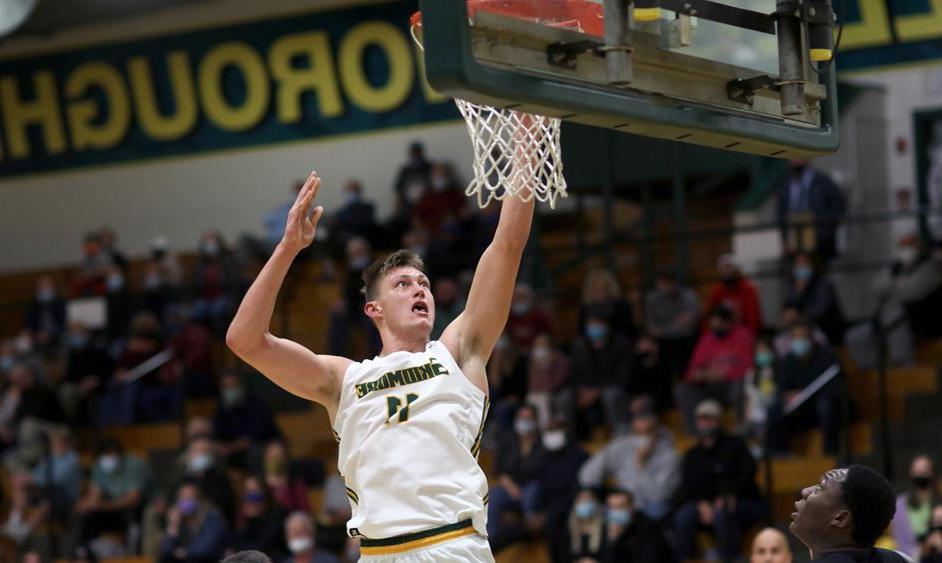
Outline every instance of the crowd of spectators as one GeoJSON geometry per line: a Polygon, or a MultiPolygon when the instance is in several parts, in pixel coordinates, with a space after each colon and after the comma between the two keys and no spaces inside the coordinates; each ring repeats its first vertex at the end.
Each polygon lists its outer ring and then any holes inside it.
{"type": "MultiPolygon", "coordinates": [[[[835,347],[844,345],[847,325],[827,264],[834,254],[832,233],[822,233],[814,250],[791,252],[779,322],[763,318],[757,286],[729,254],[718,258],[715,284],[700,293],[666,269],[639,299],[631,299],[614,271],[590,269],[584,281],[573,326],[564,326],[548,299],[524,278],[516,286],[510,318],[487,366],[493,406],[484,445],[494,454],[487,529],[495,551],[524,539],[544,539],[554,563],[667,562],[703,555],[698,536],[705,531],[714,538],[705,555],[728,559],[745,552],[742,541],[770,512],[755,480],[758,456],[790,456],[796,432],[824,428],[823,453],[836,454],[845,398],[840,374],[807,401],[798,394],[823,373],[842,370],[835,347]]],[[[193,261],[176,256],[165,237],[155,238],[144,263],[132,263],[120,249],[116,234],[105,227],[82,239],[83,260],[70,281],[40,276],[20,334],[0,345],[0,448],[10,480],[9,507],[1,532],[24,552],[37,549],[45,555],[145,553],[158,561],[214,561],[235,550],[256,549],[294,563],[324,563],[355,560],[358,547],[343,534],[350,510],[341,480],[309,460],[293,459],[269,404],[256,393],[239,367],[220,359],[221,337],[242,294],[281,236],[288,204],[264,215],[262,237],[247,235],[231,246],[218,231],[202,235],[193,261]],[[98,440],[80,452],[77,432],[101,437],[103,427],[184,419],[186,400],[212,398],[214,415],[186,419],[182,447],[168,459],[151,459],[114,441],[98,440]],[[76,298],[101,306],[102,322],[72,318],[69,307],[76,298]],[[312,506],[307,491],[313,483],[322,487],[322,506],[312,506]]],[[[318,242],[298,259],[317,264],[322,278],[341,287],[340,296],[327,313],[327,353],[357,357],[373,356],[379,349],[378,333],[362,313],[361,274],[377,253],[404,246],[424,259],[437,301],[433,339],[462,311],[474,265],[496,228],[497,205],[478,210],[465,196],[452,166],[428,160],[417,142],[396,178],[393,216],[380,221],[363,185],[354,179],[344,185],[345,202],[326,216],[318,242]]],[[[942,251],[905,246],[887,281],[875,289],[884,322],[902,318],[909,338],[892,358],[913,359],[911,333],[933,335],[926,306],[942,299],[942,251]]],[[[898,543],[942,559],[942,515],[928,457],[913,464],[913,488],[901,500],[894,530],[898,543]]],[[[810,212],[827,203],[823,226],[840,207],[831,193],[819,203],[815,186],[827,183],[808,167],[796,167],[780,202],[810,212]]],[[[757,537],[752,560],[785,561],[779,535],[770,531],[757,537]]],[[[847,345],[876,335],[850,326],[847,345]]]]}

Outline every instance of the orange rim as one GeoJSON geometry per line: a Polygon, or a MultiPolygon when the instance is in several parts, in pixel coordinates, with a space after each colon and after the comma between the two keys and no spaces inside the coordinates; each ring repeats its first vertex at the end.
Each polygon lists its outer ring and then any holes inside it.
{"type": "MultiPolygon", "coordinates": [[[[526,19],[552,20],[554,26],[578,28],[590,35],[601,37],[604,33],[604,10],[601,4],[584,0],[506,0],[467,0],[469,16],[473,16],[479,11],[486,11],[526,19]]],[[[410,26],[413,30],[422,28],[422,11],[417,11],[410,17],[410,26]]]]}

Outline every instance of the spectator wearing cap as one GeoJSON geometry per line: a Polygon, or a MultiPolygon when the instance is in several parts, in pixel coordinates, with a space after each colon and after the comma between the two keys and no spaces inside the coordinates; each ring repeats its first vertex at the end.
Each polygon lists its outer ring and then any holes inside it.
{"type": "Polygon", "coordinates": [[[599,488],[611,479],[618,488],[633,493],[633,506],[653,519],[657,520],[665,516],[670,508],[670,503],[679,483],[679,458],[672,433],[660,424],[650,397],[642,396],[633,400],[630,405],[631,421],[631,430],[629,434],[618,437],[591,458],[582,468],[579,475],[580,485],[585,488],[599,488]]]}
{"type": "Polygon", "coordinates": [[[51,346],[57,344],[65,329],[66,318],[64,301],[60,298],[54,279],[50,276],[44,275],[37,278],[36,291],[33,298],[28,307],[26,317],[26,326],[34,342],[43,347],[51,346]]]}
{"type": "Polygon", "coordinates": [[[586,321],[585,333],[578,336],[572,347],[571,379],[575,394],[575,400],[571,402],[569,419],[575,420],[581,435],[588,435],[588,430],[603,420],[614,433],[625,431],[627,424],[627,384],[632,361],[632,343],[622,335],[613,333],[605,316],[590,314],[586,321]],[[604,418],[599,420],[599,410],[604,418]]]}
{"type": "Polygon", "coordinates": [[[709,330],[703,333],[698,343],[684,379],[677,389],[677,399],[688,433],[694,433],[696,425],[693,415],[694,409],[702,400],[709,398],[714,399],[728,406],[738,406],[741,401],[743,379],[753,363],[754,336],[750,330],[734,321],[732,310],[720,305],[710,313],[709,330]]]}
{"type": "Polygon", "coordinates": [[[229,466],[244,468],[248,466],[249,456],[253,449],[259,450],[263,444],[280,436],[272,413],[265,403],[249,390],[241,374],[233,370],[226,370],[220,379],[221,400],[214,417],[213,426],[213,434],[219,454],[226,456],[229,466]]]}
{"type": "Polygon", "coordinates": [[[314,524],[310,516],[304,512],[297,511],[290,514],[285,521],[286,542],[291,555],[281,561],[284,563],[339,563],[338,559],[330,553],[317,548],[315,538],[315,529],[314,524]]]}
{"type": "Polygon", "coordinates": [[[840,363],[833,349],[828,344],[816,344],[812,338],[812,330],[809,324],[799,322],[791,328],[790,350],[781,361],[779,401],[774,402],[769,412],[769,446],[773,453],[787,453],[789,437],[799,432],[818,427],[824,432],[824,450],[827,455],[836,455],[839,447],[841,420],[841,386],[839,374],[817,391],[792,413],[785,415],[785,407],[819,377],[832,368],[840,368],[840,363]]]}
{"type": "Polygon", "coordinates": [[[78,543],[85,543],[106,532],[118,532],[126,535],[131,524],[136,521],[146,498],[151,481],[150,468],[144,461],[134,455],[126,454],[122,446],[117,441],[108,441],[99,449],[99,453],[91,472],[90,486],[75,506],[78,514],[78,543]]]}
{"type": "Polygon", "coordinates": [[[755,480],[756,464],[745,443],[737,437],[727,434],[722,427],[722,407],[716,400],[705,400],[696,407],[697,443],[684,456],[680,486],[676,496],[673,526],[678,555],[684,560],[696,558],[696,536],[699,530],[704,528],[715,533],[721,557],[730,561],[740,554],[742,532],[752,526],[767,514],[767,504],[761,499],[755,480]]]}
{"type": "Polygon", "coordinates": [[[670,563],[676,560],[674,553],[667,543],[660,525],[636,508],[632,492],[616,490],[608,494],[606,500],[605,527],[604,541],[598,563],[670,563]]]}
{"type": "Polygon", "coordinates": [[[222,557],[226,538],[226,521],[215,506],[205,500],[199,484],[193,481],[188,480],[181,483],[177,489],[174,503],[167,511],[167,520],[164,538],[160,550],[162,563],[215,563],[222,557]]]}
{"type": "Polygon", "coordinates": [[[746,327],[755,335],[761,329],[763,324],[758,293],[754,284],[743,274],[733,255],[727,254],[719,257],[717,261],[717,268],[720,281],[712,287],[705,305],[707,311],[712,311],[721,305],[727,308],[732,312],[735,322],[746,327]]]}
{"type": "Polygon", "coordinates": [[[569,514],[579,486],[578,476],[580,468],[589,456],[578,443],[571,440],[566,430],[566,421],[561,418],[553,418],[542,436],[542,443],[547,455],[539,476],[539,492],[538,509],[544,521],[544,536],[553,561],[568,561],[569,545],[567,533],[569,514]]]}
{"type": "Polygon", "coordinates": [[[645,298],[645,316],[647,332],[657,340],[664,359],[667,363],[673,377],[679,378],[685,369],[696,343],[701,313],[700,300],[695,291],[689,287],[680,284],[673,273],[664,271],[659,274],[654,289],[649,292],[645,298]]]}

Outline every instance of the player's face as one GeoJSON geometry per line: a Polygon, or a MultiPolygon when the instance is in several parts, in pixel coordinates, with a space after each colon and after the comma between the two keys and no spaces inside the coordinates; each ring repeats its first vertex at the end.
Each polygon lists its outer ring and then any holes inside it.
{"type": "Polygon", "coordinates": [[[430,333],[434,321],[435,311],[434,299],[432,294],[427,276],[418,269],[411,267],[402,267],[390,271],[383,281],[378,301],[382,311],[382,317],[386,325],[394,330],[422,330],[430,333]]]}
{"type": "Polygon", "coordinates": [[[826,536],[831,528],[834,521],[843,508],[841,488],[841,484],[846,476],[846,469],[837,469],[825,473],[817,484],[805,488],[801,493],[801,499],[795,503],[796,510],[792,515],[792,521],[789,527],[793,534],[806,545],[817,543],[818,538],[826,536]]]}

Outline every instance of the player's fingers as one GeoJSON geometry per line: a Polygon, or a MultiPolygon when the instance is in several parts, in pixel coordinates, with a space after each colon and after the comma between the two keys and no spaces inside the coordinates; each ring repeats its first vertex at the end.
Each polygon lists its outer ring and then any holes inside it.
{"type": "Polygon", "coordinates": [[[322,206],[317,206],[313,211],[306,219],[312,227],[316,227],[317,224],[323,214],[324,210],[322,206]]]}
{"type": "Polygon", "coordinates": [[[311,172],[305,181],[302,187],[298,192],[296,199],[295,204],[297,204],[301,201],[308,190],[314,176],[316,172],[312,171],[311,172]]]}

